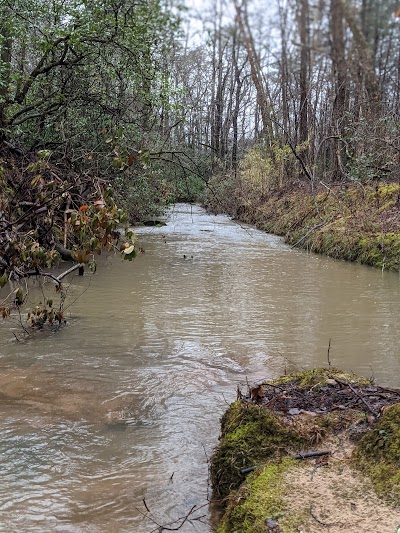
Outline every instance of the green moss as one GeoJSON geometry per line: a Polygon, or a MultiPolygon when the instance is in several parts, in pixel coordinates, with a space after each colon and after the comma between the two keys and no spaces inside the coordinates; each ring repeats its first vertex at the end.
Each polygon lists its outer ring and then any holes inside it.
{"type": "Polygon", "coordinates": [[[284,427],[277,416],[267,409],[246,402],[238,401],[230,406],[222,420],[222,432],[219,445],[213,454],[210,465],[210,474],[215,496],[220,499],[227,496],[229,492],[238,488],[245,478],[242,469],[255,466],[266,461],[269,457],[287,453],[288,449],[297,449],[304,445],[304,440],[288,428],[284,427]]]}
{"type": "Polygon", "coordinates": [[[398,193],[400,189],[400,185],[396,183],[388,183],[379,187],[379,194],[383,197],[390,196],[388,195],[393,195],[394,193],[398,193]]]}
{"type": "Polygon", "coordinates": [[[269,464],[249,476],[246,482],[237,493],[233,494],[223,519],[218,529],[218,533],[268,533],[270,530],[265,521],[269,518],[277,521],[283,532],[296,531],[302,520],[298,517],[289,514],[285,500],[285,475],[290,469],[303,468],[300,464],[291,459],[285,458],[278,464],[269,464]]]}
{"type": "Polygon", "coordinates": [[[304,371],[281,377],[273,382],[276,385],[288,383],[292,383],[301,388],[307,389],[314,387],[321,387],[327,385],[327,380],[335,377],[343,381],[360,384],[369,384],[368,380],[359,377],[353,374],[343,372],[334,368],[327,369],[325,368],[316,368],[304,371]]]}
{"type": "Polygon", "coordinates": [[[365,435],[359,442],[353,454],[354,464],[362,471],[370,477],[376,489],[377,493],[384,496],[397,505],[400,505],[400,403],[387,410],[377,423],[373,430],[365,435]]]}

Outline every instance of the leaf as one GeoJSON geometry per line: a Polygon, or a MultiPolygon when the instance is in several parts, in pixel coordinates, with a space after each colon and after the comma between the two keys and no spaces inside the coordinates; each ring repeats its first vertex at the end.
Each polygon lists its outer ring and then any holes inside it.
{"type": "Polygon", "coordinates": [[[133,245],[131,245],[129,246],[123,250],[123,253],[126,255],[130,255],[133,251],[134,253],[135,247],[134,245],[133,245]]]}
{"type": "Polygon", "coordinates": [[[80,212],[84,212],[90,207],[87,205],[82,205],[79,209],[80,212]]]}
{"type": "Polygon", "coordinates": [[[42,178],[40,174],[37,175],[32,179],[31,184],[32,187],[36,187],[41,181],[42,178]]]}
{"type": "Polygon", "coordinates": [[[0,278],[0,290],[3,286],[4,287],[8,280],[8,276],[5,272],[0,278]]]}
{"type": "Polygon", "coordinates": [[[24,299],[24,295],[22,290],[20,289],[22,288],[18,288],[15,294],[15,303],[17,306],[22,305],[24,299]]]}
{"type": "Polygon", "coordinates": [[[49,159],[51,157],[52,153],[52,151],[50,150],[39,150],[37,153],[40,159],[44,160],[45,159],[49,159]]]}
{"type": "Polygon", "coordinates": [[[110,144],[113,140],[113,139],[111,136],[109,139],[108,137],[105,141],[105,143],[110,144]]]}

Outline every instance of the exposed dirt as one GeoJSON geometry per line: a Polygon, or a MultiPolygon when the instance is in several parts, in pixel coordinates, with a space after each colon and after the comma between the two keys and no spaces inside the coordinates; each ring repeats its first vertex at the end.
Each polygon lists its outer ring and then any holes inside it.
{"type": "MultiPolygon", "coordinates": [[[[288,472],[284,480],[286,488],[285,499],[290,507],[291,513],[304,516],[304,521],[301,525],[301,532],[306,533],[319,533],[324,530],[334,533],[344,532],[349,533],[394,533],[400,525],[400,512],[382,501],[376,494],[370,481],[356,472],[349,466],[353,445],[348,439],[342,437],[328,444],[333,452],[329,459],[308,461],[303,464],[303,468],[299,468],[288,472]]],[[[326,441],[323,447],[328,447],[326,441]]]]}

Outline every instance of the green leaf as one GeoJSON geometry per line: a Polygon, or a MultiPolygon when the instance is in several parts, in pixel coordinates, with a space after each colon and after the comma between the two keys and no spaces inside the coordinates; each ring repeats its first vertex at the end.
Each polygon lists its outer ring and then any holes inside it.
{"type": "Polygon", "coordinates": [[[4,287],[8,280],[8,276],[7,273],[4,273],[0,278],[0,290],[3,286],[4,287]]]}

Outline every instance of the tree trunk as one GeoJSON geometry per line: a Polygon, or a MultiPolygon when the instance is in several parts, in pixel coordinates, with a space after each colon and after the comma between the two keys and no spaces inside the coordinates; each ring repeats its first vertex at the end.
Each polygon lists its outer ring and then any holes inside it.
{"type": "Polygon", "coordinates": [[[308,125],[308,98],[309,76],[309,62],[310,56],[309,33],[308,27],[309,11],[308,0],[301,0],[300,4],[299,25],[299,30],[301,46],[300,61],[300,101],[299,124],[299,142],[303,143],[307,141],[309,136],[308,125]]]}
{"type": "Polygon", "coordinates": [[[246,49],[251,69],[251,77],[255,87],[257,96],[257,100],[261,114],[264,132],[268,135],[269,139],[273,140],[273,130],[271,118],[271,111],[267,93],[264,87],[258,55],[255,49],[254,41],[250,29],[247,18],[246,9],[246,4],[244,3],[243,7],[239,5],[238,0],[234,0],[234,4],[236,12],[237,20],[242,37],[244,45],[246,49]]]}
{"type": "MultiPolygon", "coordinates": [[[[347,68],[345,55],[344,18],[342,0],[331,0],[330,8],[331,52],[335,93],[334,98],[332,115],[333,127],[333,134],[340,138],[344,135],[345,125],[346,97],[347,89],[347,68]]],[[[334,178],[338,178],[343,172],[345,155],[343,143],[339,140],[334,140],[334,164],[333,168],[334,174],[334,178]]]]}

